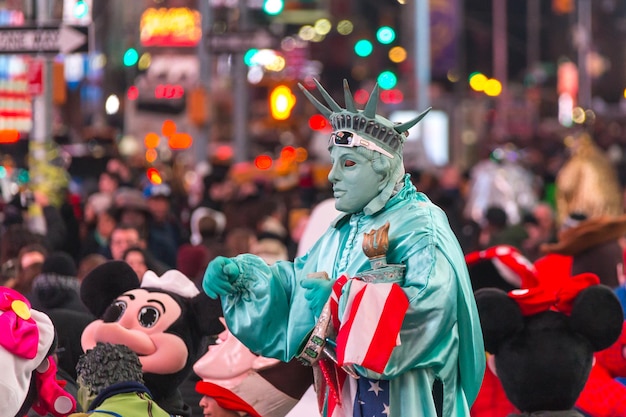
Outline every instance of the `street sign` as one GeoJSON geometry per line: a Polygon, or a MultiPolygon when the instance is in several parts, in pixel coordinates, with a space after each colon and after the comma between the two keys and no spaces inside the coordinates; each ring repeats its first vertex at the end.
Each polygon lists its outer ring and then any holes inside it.
{"type": "Polygon", "coordinates": [[[259,49],[271,49],[276,48],[278,42],[277,38],[266,31],[261,30],[256,31],[238,32],[229,32],[218,34],[207,34],[207,51],[211,53],[242,53],[252,48],[259,49]]]}
{"type": "Polygon", "coordinates": [[[84,52],[88,52],[89,48],[89,26],[75,26],[63,25],[58,27],[46,26],[33,27],[15,26],[4,26],[0,27],[0,54],[35,54],[39,53],[50,54],[84,52]]]}

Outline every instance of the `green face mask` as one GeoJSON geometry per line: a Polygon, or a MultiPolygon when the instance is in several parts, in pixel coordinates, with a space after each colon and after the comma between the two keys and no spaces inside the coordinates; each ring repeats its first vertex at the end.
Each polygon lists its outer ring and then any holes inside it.
{"type": "Polygon", "coordinates": [[[372,161],[361,155],[349,148],[338,147],[334,146],[331,150],[331,158],[333,165],[328,177],[329,181],[333,184],[333,193],[336,201],[335,204],[337,210],[347,213],[356,213],[363,210],[371,201],[377,197],[384,185],[382,176],[377,174],[372,167],[372,161]]]}

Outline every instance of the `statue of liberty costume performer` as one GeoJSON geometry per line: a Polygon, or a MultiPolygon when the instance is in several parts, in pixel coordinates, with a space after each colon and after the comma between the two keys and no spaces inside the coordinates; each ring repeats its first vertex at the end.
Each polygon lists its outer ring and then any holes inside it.
{"type": "Polygon", "coordinates": [[[334,127],[328,144],[333,165],[328,177],[332,184],[337,209],[343,212],[306,254],[290,262],[278,262],[270,267],[255,255],[245,254],[232,258],[218,257],[208,265],[202,286],[209,297],[221,297],[225,318],[232,333],[253,352],[286,361],[296,357],[314,366],[320,410],[324,416],[467,416],[481,385],[485,364],[482,334],[463,253],[444,213],[413,186],[404,170],[402,152],[407,130],[420,121],[427,111],[407,123],[396,124],[376,114],[379,89],[375,87],[363,111],[357,110],[348,85],[344,80],[345,109],[340,107],[320,85],[316,84],[328,107],[300,86],[305,95],[334,127]]]}

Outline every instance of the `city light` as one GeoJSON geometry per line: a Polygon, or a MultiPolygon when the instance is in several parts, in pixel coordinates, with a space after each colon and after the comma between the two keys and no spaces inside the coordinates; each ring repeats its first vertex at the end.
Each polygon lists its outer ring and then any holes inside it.
{"type": "Polygon", "coordinates": [[[475,72],[470,74],[469,79],[469,84],[471,88],[475,91],[479,92],[484,91],[488,78],[483,74],[478,72],[475,72]]]}
{"type": "Polygon", "coordinates": [[[73,8],[73,12],[74,16],[75,17],[79,19],[86,17],[88,14],[88,7],[87,3],[83,0],[78,0],[75,4],[73,8]]]}
{"type": "Polygon", "coordinates": [[[273,161],[271,157],[267,155],[258,155],[254,160],[254,164],[258,169],[262,170],[266,170],[270,169],[273,163],[273,161]]]}
{"type": "Polygon", "coordinates": [[[136,49],[132,48],[128,48],[124,54],[123,59],[123,64],[126,66],[131,66],[136,65],[139,59],[139,55],[136,49]]]}
{"type": "Polygon", "coordinates": [[[283,0],[264,0],[263,6],[263,10],[266,14],[274,16],[280,14],[283,10],[285,5],[283,0]]]}
{"type": "Polygon", "coordinates": [[[288,119],[296,102],[296,98],[289,87],[285,85],[279,85],[272,90],[270,94],[270,110],[272,118],[276,120],[284,120],[288,119]]]}
{"type": "Polygon", "coordinates": [[[120,106],[120,101],[117,95],[113,94],[108,96],[105,102],[105,111],[107,115],[112,115],[116,114],[119,110],[120,106]]]}
{"type": "Polygon", "coordinates": [[[153,184],[161,184],[162,182],[162,177],[158,170],[155,168],[148,168],[146,175],[149,181],[153,184]]]}
{"type": "Polygon", "coordinates": [[[309,123],[308,121],[309,127],[313,130],[321,130],[329,126],[329,124],[327,120],[323,115],[319,114],[315,114],[309,118],[309,123]]]}
{"type": "Polygon", "coordinates": [[[137,99],[139,95],[139,91],[138,87],[133,85],[128,88],[127,95],[127,99],[132,101],[137,99]]]}
{"type": "Polygon", "coordinates": [[[370,55],[373,51],[373,46],[372,44],[369,40],[365,39],[361,39],[355,43],[354,50],[357,56],[364,57],[366,57],[370,55]]]}
{"type": "Polygon", "coordinates": [[[396,36],[395,30],[392,28],[388,26],[383,26],[378,29],[376,33],[376,37],[379,43],[384,44],[386,45],[391,43],[395,40],[396,36]]]}
{"type": "Polygon", "coordinates": [[[501,82],[495,79],[488,79],[486,83],[485,84],[484,91],[486,95],[493,97],[500,95],[502,91],[502,86],[501,82]]]}
{"type": "Polygon", "coordinates": [[[384,90],[388,90],[394,88],[397,84],[397,76],[391,71],[386,70],[380,73],[377,78],[377,82],[380,88],[384,90]]]}
{"type": "Polygon", "coordinates": [[[388,54],[389,60],[395,63],[400,63],[405,61],[407,57],[407,53],[406,49],[400,46],[396,46],[392,48],[391,48],[388,54]]]}
{"type": "Polygon", "coordinates": [[[152,149],[157,148],[160,142],[160,136],[156,133],[154,132],[150,132],[145,135],[144,140],[144,144],[147,149],[152,149]]]}

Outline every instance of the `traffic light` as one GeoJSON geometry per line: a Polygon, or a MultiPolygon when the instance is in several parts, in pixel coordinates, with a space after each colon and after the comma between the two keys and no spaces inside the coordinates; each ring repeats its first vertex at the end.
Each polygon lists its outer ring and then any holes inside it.
{"type": "Polygon", "coordinates": [[[273,119],[281,121],[289,118],[292,110],[296,103],[296,98],[291,89],[291,88],[286,85],[277,85],[271,92],[269,98],[270,112],[273,119]]]}

